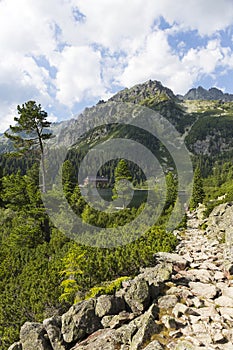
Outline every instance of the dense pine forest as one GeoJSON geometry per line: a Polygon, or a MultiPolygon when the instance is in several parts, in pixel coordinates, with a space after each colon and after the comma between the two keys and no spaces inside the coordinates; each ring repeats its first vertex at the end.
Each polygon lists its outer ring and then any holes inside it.
{"type": "MultiPolygon", "coordinates": [[[[135,275],[141,266],[149,266],[154,263],[153,255],[158,251],[172,251],[177,243],[174,234],[164,231],[163,224],[172,209],[171,197],[167,199],[167,203],[159,222],[147,233],[131,244],[113,249],[105,249],[82,246],[69,239],[55,228],[49,219],[41,201],[38,183],[38,165],[28,166],[28,169],[23,171],[15,167],[15,172],[1,176],[1,232],[0,237],[1,241],[0,312],[0,327],[1,345],[4,350],[18,337],[19,327],[26,321],[41,321],[46,317],[64,312],[73,302],[101,292],[106,294],[106,290],[114,290],[120,282],[119,278],[135,275]],[[111,285],[102,285],[104,281],[112,281],[117,280],[111,285]]],[[[216,164],[213,174],[200,181],[200,177],[196,176],[196,191],[192,200],[194,207],[199,202],[196,198],[201,195],[209,210],[222,201],[233,200],[233,167],[230,162],[222,164],[216,164]],[[215,200],[226,193],[225,199],[215,200]],[[200,192],[200,187],[204,189],[205,197],[200,192]]],[[[93,212],[82,202],[78,185],[73,183],[71,178],[64,171],[64,189],[69,197],[71,206],[78,208],[79,214],[92,220],[98,220],[105,225],[110,223],[104,222],[105,218],[95,217],[93,212]]],[[[130,210],[124,209],[115,219],[115,224],[130,218],[139,208],[130,210]]],[[[72,165],[67,161],[64,167],[72,169],[72,165]]],[[[170,193],[174,193],[174,188],[170,188],[170,193]]],[[[185,219],[180,227],[185,227],[185,219]]],[[[72,175],[72,171],[68,174],[72,175]]]]}

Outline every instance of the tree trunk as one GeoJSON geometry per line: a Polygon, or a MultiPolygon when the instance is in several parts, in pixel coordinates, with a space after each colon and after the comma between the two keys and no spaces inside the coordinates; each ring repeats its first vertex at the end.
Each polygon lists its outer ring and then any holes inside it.
{"type": "Polygon", "coordinates": [[[42,193],[46,193],[46,187],[45,172],[45,168],[44,155],[44,151],[41,155],[42,169],[42,193]]]}

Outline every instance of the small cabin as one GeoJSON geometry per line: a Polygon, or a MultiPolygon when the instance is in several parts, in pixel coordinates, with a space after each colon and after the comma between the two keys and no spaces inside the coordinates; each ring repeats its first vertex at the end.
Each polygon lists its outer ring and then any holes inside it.
{"type": "Polygon", "coordinates": [[[84,180],[84,186],[93,185],[95,185],[97,187],[106,187],[106,185],[108,185],[109,180],[107,180],[109,179],[103,176],[87,176],[84,180]]]}

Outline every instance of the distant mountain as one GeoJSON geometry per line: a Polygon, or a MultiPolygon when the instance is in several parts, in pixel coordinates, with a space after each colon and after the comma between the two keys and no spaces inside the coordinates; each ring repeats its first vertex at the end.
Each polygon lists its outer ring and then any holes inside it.
{"type": "Polygon", "coordinates": [[[215,87],[213,87],[208,90],[204,89],[204,88],[200,86],[197,88],[193,88],[188,91],[183,97],[184,100],[220,100],[226,102],[232,102],[233,100],[233,94],[225,93],[215,87]]]}
{"type": "Polygon", "coordinates": [[[155,80],[155,81],[150,80],[142,84],[138,84],[134,86],[129,89],[127,88],[119,92],[109,99],[111,100],[109,101],[122,102],[141,103],[141,102],[151,98],[155,101],[159,102],[169,100],[177,100],[177,98],[172,91],[172,90],[162,85],[161,82],[155,80]]]}
{"type": "MultiPolygon", "coordinates": [[[[171,89],[165,87],[158,81],[150,80],[144,83],[136,85],[118,92],[107,101],[100,100],[95,107],[87,108],[79,115],[73,119],[51,125],[51,131],[55,136],[50,143],[51,147],[66,146],[72,144],[80,145],[84,149],[91,148],[94,144],[99,143],[104,139],[124,136],[129,138],[135,135],[125,127],[117,130],[113,127],[106,126],[98,127],[97,130],[90,131],[86,134],[86,130],[91,130],[88,124],[93,118],[104,125],[104,115],[108,116],[113,112],[120,121],[122,116],[116,114],[117,108],[110,108],[111,104],[126,103],[130,103],[136,106],[145,106],[157,112],[167,119],[177,130],[181,135],[190,151],[197,159],[204,158],[203,164],[213,164],[214,161],[220,159],[227,160],[232,159],[233,151],[233,95],[224,92],[214,87],[207,90],[201,87],[189,90],[184,96],[176,96],[171,89]],[[78,134],[83,136],[77,140],[78,134]]],[[[8,152],[13,148],[3,134],[0,138],[0,153],[8,152]]],[[[145,139],[145,147],[153,142],[148,135],[140,136],[145,139]]],[[[141,139],[136,137],[136,141],[141,141],[141,139]]],[[[154,147],[158,147],[155,142],[154,147]]]]}

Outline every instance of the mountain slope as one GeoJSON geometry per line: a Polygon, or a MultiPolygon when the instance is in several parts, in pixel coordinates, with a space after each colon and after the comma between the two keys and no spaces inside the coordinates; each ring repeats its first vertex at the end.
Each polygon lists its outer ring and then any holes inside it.
{"type": "MultiPolygon", "coordinates": [[[[182,136],[188,148],[193,155],[199,157],[209,157],[212,163],[219,158],[228,160],[232,156],[233,148],[233,131],[232,127],[233,119],[233,95],[224,93],[220,90],[213,88],[206,90],[201,87],[191,90],[180,99],[168,88],[163,86],[160,82],[150,80],[142,84],[138,84],[129,89],[127,88],[117,93],[107,101],[100,101],[97,105],[90,108],[86,108],[80,115],[73,119],[59,123],[51,124],[51,131],[56,137],[51,139],[50,147],[65,146],[72,144],[77,144],[77,134],[82,135],[80,142],[83,145],[87,145],[91,146],[102,141],[100,140],[123,135],[126,137],[130,137],[127,131],[120,131],[111,126],[98,128],[92,132],[85,133],[88,128],[88,122],[94,118],[101,124],[104,113],[112,114],[111,104],[115,104],[130,103],[136,106],[145,106],[157,112],[167,119],[177,130],[182,136]]],[[[4,136],[0,136],[0,153],[4,153],[12,149],[9,142],[4,136]]],[[[147,145],[151,143],[150,136],[145,136],[147,145]]]]}

